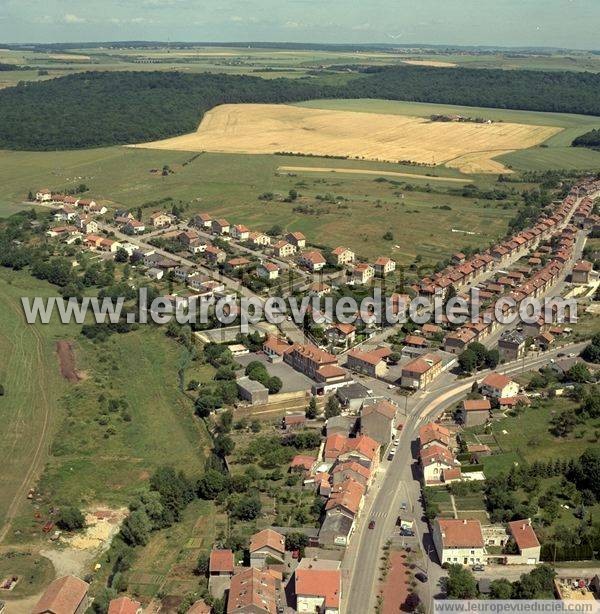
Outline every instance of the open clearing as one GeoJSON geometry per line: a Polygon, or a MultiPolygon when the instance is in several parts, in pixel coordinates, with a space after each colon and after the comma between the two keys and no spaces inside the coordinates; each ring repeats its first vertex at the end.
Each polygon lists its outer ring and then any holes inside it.
{"type": "Polygon", "coordinates": [[[350,169],[327,167],[290,166],[289,166],[281,166],[276,170],[284,172],[306,172],[329,173],[358,174],[364,174],[380,176],[388,176],[409,178],[413,179],[426,177],[428,181],[456,182],[461,184],[468,183],[472,183],[472,180],[466,179],[447,177],[441,177],[418,175],[407,173],[388,171],[380,171],[364,169],[350,169]]]}
{"type": "Polygon", "coordinates": [[[264,104],[219,105],[205,114],[197,132],[173,138],[137,145],[143,148],[189,151],[206,151],[226,153],[271,154],[279,152],[330,157],[345,157],[364,160],[395,162],[409,161],[430,166],[444,164],[468,173],[488,173],[511,172],[492,157],[537,145],[561,131],[558,127],[510,123],[434,122],[422,117],[316,109],[286,105],[264,104]]]}

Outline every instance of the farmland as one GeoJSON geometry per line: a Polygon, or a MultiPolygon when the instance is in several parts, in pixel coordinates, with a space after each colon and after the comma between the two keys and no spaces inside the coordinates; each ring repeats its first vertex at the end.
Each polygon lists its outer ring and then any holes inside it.
{"type": "Polygon", "coordinates": [[[196,133],[150,143],[142,144],[144,148],[259,154],[283,152],[328,157],[338,157],[395,162],[408,161],[431,166],[446,164],[467,173],[495,173],[508,171],[505,167],[490,160],[493,156],[516,149],[523,149],[541,143],[560,131],[558,127],[507,123],[434,122],[418,117],[407,117],[397,114],[359,113],[351,111],[312,109],[288,105],[245,104],[241,105],[222,105],[206,113],[196,133]]]}

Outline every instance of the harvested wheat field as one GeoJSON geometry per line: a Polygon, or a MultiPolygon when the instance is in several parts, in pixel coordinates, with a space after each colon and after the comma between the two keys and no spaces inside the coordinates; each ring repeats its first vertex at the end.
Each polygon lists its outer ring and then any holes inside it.
{"type": "Polygon", "coordinates": [[[426,118],[397,115],[328,110],[271,104],[236,104],[219,106],[206,113],[196,133],[136,146],[156,149],[229,153],[268,154],[283,152],[308,155],[344,157],[376,161],[397,162],[409,161],[433,166],[446,163],[467,173],[493,173],[510,171],[491,158],[511,151],[531,147],[544,141],[559,131],[557,127],[509,123],[433,122],[426,118]]]}
{"type": "Polygon", "coordinates": [[[447,68],[456,67],[457,65],[456,63],[443,61],[429,60],[420,60],[416,59],[414,60],[404,60],[402,63],[411,65],[424,66],[434,67],[447,68]]]}

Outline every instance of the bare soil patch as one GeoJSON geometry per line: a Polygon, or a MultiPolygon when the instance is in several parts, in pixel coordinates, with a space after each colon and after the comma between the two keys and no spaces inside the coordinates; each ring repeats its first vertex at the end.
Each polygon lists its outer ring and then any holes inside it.
{"type": "Polygon", "coordinates": [[[561,130],[557,127],[500,122],[492,123],[458,122],[434,122],[427,118],[400,115],[330,110],[271,104],[235,104],[219,106],[206,113],[197,131],[191,134],[136,146],[155,149],[231,153],[264,154],[286,153],[400,163],[408,161],[430,166],[447,164],[469,173],[494,173],[510,171],[492,158],[510,151],[532,147],[544,141],[561,130]]]}
{"type": "Polygon", "coordinates": [[[61,375],[64,379],[75,383],[85,379],[85,374],[77,370],[75,366],[75,357],[72,342],[67,340],[59,340],[56,345],[56,350],[59,361],[61,375]]]}

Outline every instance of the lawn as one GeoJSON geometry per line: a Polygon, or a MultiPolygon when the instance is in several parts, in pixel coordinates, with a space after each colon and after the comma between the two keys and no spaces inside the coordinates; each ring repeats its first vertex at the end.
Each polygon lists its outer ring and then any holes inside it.
{"type": "MultiPolygon", "coordinates": [[[[0,555],[0,583],[10,576],[18,576],[18,582],[10,592],[0,591],[0,598],[9,600],[25,598],[41,592],[54,578],[54,568],[50,560],[37,554],[26,551],[8,551],[0,555]]],[[[10,605],[6,609],[10,612],[10,605]]]]}

